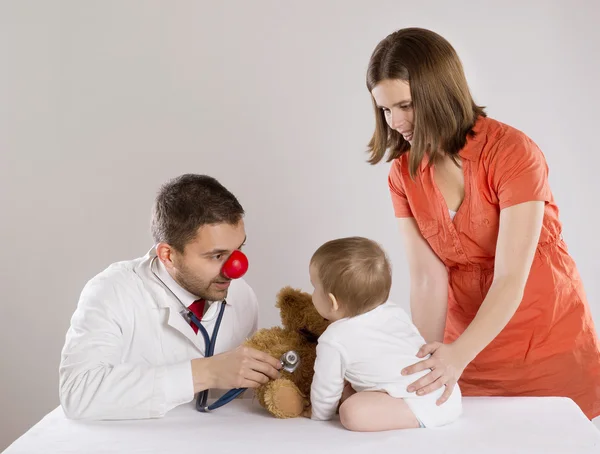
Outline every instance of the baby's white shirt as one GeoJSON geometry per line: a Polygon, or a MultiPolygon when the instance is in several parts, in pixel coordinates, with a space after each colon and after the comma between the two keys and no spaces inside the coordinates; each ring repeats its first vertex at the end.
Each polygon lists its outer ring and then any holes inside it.
{"type": "Polygon", "coordinates": [[[366,313],[333,322],[319,338],[311,392],[312,420],[330,420],[335,414],[343,389],[345,378],[356,391],[384,391],[393,397],[402,398],[437,399],[440,393],[434,393],[424,396],[419,396],[406,390],[409,385],[431,371],[427,370],[408,376],[401,376],[401,369],[425,359],[415,356],[425,341],[407,313],[396,303],[389,301],[366,313]]]}

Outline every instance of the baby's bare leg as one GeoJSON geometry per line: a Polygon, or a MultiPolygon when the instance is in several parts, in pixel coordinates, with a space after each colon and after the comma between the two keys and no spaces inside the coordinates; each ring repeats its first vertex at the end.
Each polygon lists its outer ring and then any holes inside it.
{"type": "Polygon", "coordinates": [[[360,392],[351,396],[341,405],[339,410],[340,420],[342,424],[346,429],[354,431],[369,432],[413,428],[420,428],[419,422],[404,400],[399,398],[394,398],[383,392],[360,392]]]}

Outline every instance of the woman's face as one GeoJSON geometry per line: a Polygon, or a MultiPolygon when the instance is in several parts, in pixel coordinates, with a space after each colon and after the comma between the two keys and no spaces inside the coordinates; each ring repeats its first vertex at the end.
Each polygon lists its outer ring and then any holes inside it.
{"type": "Polygon", "coordinates": [[[371,93],[377,105],[384,113],[388,126],[402,135],[407,142],[412,143],[414,128],[414,115],[409,82],[397,79],[387,79],[382,81],[374,87],[371,93]]]}

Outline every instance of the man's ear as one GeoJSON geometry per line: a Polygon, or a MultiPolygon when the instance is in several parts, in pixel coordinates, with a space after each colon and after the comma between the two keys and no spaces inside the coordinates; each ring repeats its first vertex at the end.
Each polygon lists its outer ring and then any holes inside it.
{"type": "Polygon", "coordinates": [[[162,242],[156,245],[156,250],[157,256],[167,269],[171,269],[175,266],[174,261],[174,256],[176,253],[172,247],[166,243],[162,242]]]}

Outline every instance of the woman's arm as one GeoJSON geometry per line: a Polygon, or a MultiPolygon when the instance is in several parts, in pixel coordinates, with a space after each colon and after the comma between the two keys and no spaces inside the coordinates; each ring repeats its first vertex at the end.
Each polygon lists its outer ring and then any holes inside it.
{"type": "Polygon", "coordinates": [[[500,332],[508,323],[516,311],[522,300],[526,283],[528,279],[534,256],[540,236],[544,211],[544,202],[535,202],[524,203],[502,210],[500,216],[500,225],[496,251],[493,282],[475,318],[463,333],[453,344],[469,364],[500,332]]]}
{"type": "Polygon", "coordinates": [[[415,218],[399,218],[399,224],[409,265],[410,275],[410,303],[412,319],[426,342],[443,341],[447,309],[448,291],[448,276],[446,267],[437,256],[420,233],[415,218]]]}
{"type": "Polygon", "coordinates": [[[453,344],[447,345],[436,343],[425,345],[419,353],[420,358],[432,353],[431,358],[404,369],[403,374],[407,375],[427,369],[433,369],[430,373],[410,385],[408,390],[418,390],[418,395],[427,394],[447,384],[444,394],[438,399],[439,404],[445,402],[452,392],[453,388],[465,367],[497,336],[510,320],[516,311],[522,299],[541,231],[545,204],[541,201],[524,202],[501,210],[499,232],[496,249],[494,280],[476,316],[464,332],[453,344]]]}

